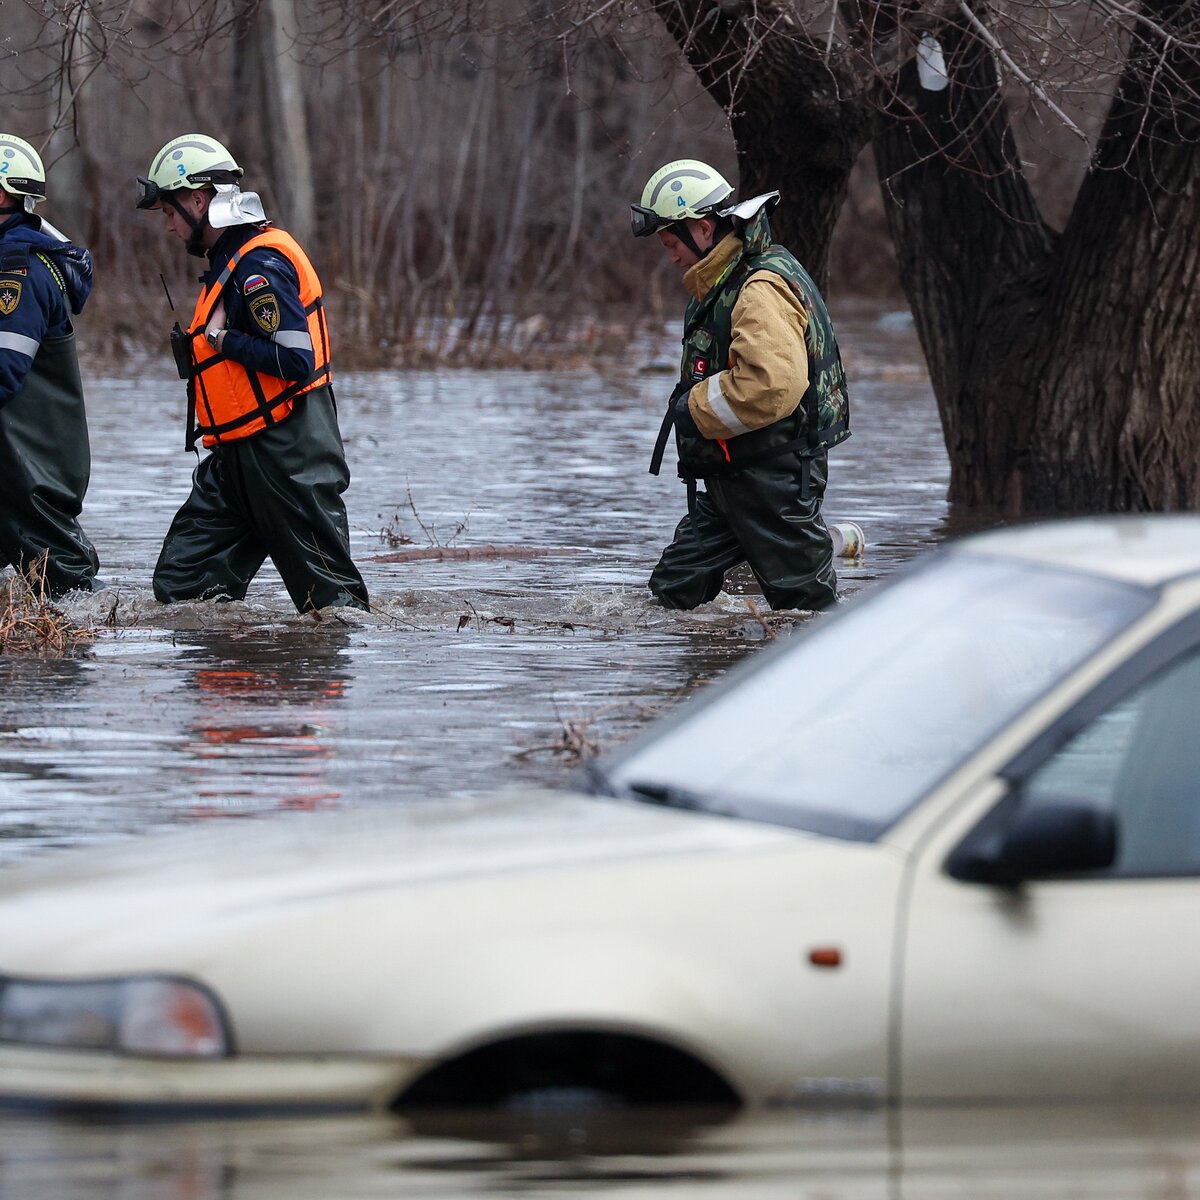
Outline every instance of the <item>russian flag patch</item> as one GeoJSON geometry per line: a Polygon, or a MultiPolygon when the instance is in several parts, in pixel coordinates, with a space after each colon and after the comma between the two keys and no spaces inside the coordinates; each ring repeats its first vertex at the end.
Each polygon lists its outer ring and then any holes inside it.
{"type": "Polygon", "coordinates": [[[248,296],[270,285],[267,278],[260,274],[254,274],[246,279],[243,285],[243,293],[248,296]]]}

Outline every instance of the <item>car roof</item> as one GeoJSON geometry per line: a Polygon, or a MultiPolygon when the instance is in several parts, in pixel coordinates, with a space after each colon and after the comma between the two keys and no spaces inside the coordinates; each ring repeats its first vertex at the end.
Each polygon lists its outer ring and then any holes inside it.
{"type": "Polygon", "coordinates": [[[1153,587],[1200,572],[1200,514],[1145,514],[1141,515],[1091,517],[1023,524],[972,536],[957,545],[961,552],[1008,558],[1072,569],[1153,587]]]}

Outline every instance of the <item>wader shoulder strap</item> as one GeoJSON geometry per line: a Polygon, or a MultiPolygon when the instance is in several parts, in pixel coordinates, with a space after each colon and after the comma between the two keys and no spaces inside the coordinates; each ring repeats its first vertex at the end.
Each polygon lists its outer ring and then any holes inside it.
{"type": "Polygon", "coordinates": [[[196,386],[194,376],[186,381],[186,413],[185,436],[185,451],[190,452],[194,450],[198,434],[196,422],[196,386]]]}
{"type": "Polygon", "coordinates": [[[676,420],[676,404],[681,396],[690,392],[692,382],[682,379],[672,392],[656,438],[648,473],[658,476],[666,447],[676,420]]]}
{"type": "Polygon", "coordinates": [[[661,465],[665,452],[666,446],[675,423],[674,404],[673,399],[663,418],[655,443],[649,468],[649,473],[656,476],[660,473],[661,465]]]}
{"type": "Polygon", "coordinates": [[[746,268],[751,265],[752,260],[748,259],[743,249],[730,263],[717,279],[693,312],[690,320],[686,320],[682,339],[686,342],[695,330],[706,322],[719,298],[731,286],[740,287],[745,275],[749,273],[746,268]]]}

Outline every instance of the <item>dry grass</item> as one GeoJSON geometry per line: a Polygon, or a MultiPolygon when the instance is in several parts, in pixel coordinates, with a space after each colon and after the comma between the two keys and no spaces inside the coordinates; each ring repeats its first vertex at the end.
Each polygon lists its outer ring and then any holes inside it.
{"type": "Polygon", "coordinates": [[[0,654],[31,654],[49,657],[59,657],[71,654],[95,638],[95,630],[77,624],[49,600],[45,576],[45,559],[43,555],[25,574],[16,574],[0,581],[0,654]]]}

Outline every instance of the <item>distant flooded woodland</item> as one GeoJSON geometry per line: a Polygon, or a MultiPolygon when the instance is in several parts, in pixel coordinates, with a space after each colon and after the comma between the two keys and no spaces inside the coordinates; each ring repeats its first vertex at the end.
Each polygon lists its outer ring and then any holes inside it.
{"type": "MultiPolygon", "coordinates": [[[[134,182],[161,143],[182,132],[203,130],[228,142],[271,216],[307,244],[332,297],[333,329],[342,363],[387,366],[434,360],[499,365],[614,356],[641,320],[677,313],[683,293],[654,248],[629,236],[627,209],[656,165],[675,157],[705,157],[737,181],[728,123],[655,18],[604,7],[580,29],[578,13],[512,2],[426,11],[420,4],[373,5],[374,14],[316,0],[200,4],[136,3],[36,4],[0,3],[6,58],[0,59],[0,123],[45,149],[51,196],[41,212],[96,255],[98,288],[81,325],[92,350],[111,355],[145,343],[173,320],[161,273],[177,309],[190,313],[196,267],[159,228],[160,217],[133,209],[134,182]]],[[[864,165],[849,197],[832,262],[834,292],[896,291],[881,203],[869,165],[864,165]]]]}

